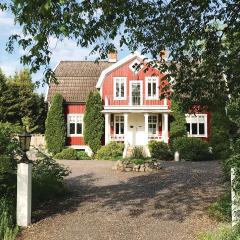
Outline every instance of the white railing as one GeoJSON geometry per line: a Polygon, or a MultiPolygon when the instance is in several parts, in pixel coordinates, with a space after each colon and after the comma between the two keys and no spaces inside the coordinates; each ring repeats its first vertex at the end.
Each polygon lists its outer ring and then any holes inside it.
{"type": "Polygon", "coordinates": [[[105,100],[105,106],[134,106],[132,107],[139,106],[167,106],[168,102],[167,103],[167,99],[154,99],[146,98],[142,96],[127,96],[121,99],[117,98],[116,98],[113,96],[106,96],[104,100],[105,100]]]}

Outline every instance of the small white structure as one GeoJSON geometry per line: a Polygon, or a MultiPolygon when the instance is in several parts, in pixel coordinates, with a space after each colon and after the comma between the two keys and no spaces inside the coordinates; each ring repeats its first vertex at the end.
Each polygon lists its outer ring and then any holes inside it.
{"type": "Polygon", "coordinates": [[[237,195],[233,188],[235,176],[235,169],[233,168],[231,168],[231,193],[232,209],[232,225],[233,227],[239,223],[240,222],[239,220],[239,216],[238,216],[240,212],[239,200],[239,196],[237,196],[237,195]]]}
{"type": "Polygon", "coordinates": [[[32,163],[26,163],[20,162],[19,164],[18,162],[17,175],[17,225],[23,227],[25,227],[31,224],[31,211],[32,191],[32,163]]]}
{"type": "Polygon", "coordinates": [[[176,151],[174,155],[174,161],[179,162],[180,160],[180,156],[178,151],[176,151]]]}

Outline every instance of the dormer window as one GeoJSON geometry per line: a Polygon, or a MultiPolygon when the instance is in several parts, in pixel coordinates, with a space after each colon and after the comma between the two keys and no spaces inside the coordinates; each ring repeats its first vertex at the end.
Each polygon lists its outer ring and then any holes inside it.
{"type": "Polygon", "coordinates": [[[140,71],[139,70],[144,66],[141,65],[140,67],[140,61],[136,59],[137,60],[135,60],[129,65],[129,69],[130,68],[132,72],[136,73],[140,71]]]}
{"type": "Polygon", "coordinates": [[[122,100],[126,99],[126,77],[115,77],[114,80],[114,99],[118,100],[122,100]]]}
{"type": "Polygon", "coordinates": [[[158,99],[158,77],[146,77],[145,81],[146,83],[146,99],[158,99]]]}

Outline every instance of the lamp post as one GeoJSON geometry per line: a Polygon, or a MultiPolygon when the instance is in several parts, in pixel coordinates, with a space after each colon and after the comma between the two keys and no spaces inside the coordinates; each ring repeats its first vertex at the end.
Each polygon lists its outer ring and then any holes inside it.
{"type": "Polygon", "coordinates": [[[27,132],[25,127],[25,131],[23,133],[19,134],[19,143],[21,148],[23,152],[23,155],[21,159],[18,163],[17,172],[17,225],[23,227],[24,227],[28,226],[31,222],[31,212],[32,190],[32,163],[28,158],[26,153],[29,151],[31,139],[31,135],[27,132]]]}

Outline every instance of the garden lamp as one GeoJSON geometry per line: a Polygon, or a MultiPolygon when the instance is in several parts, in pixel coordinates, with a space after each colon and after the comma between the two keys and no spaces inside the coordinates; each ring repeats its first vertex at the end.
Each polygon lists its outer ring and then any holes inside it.
{"type": "Polygon", "coordinates": [[[31,134],[29,134],[26,130],[26,126],[25,129],[23,133],[19,134],[19,139],[20,147],[24,153],[23,158],[22,156],[21,162],[29,162],[28,158],[27,157],[26,152],[29,151],[31,139],[31,134]]]}

